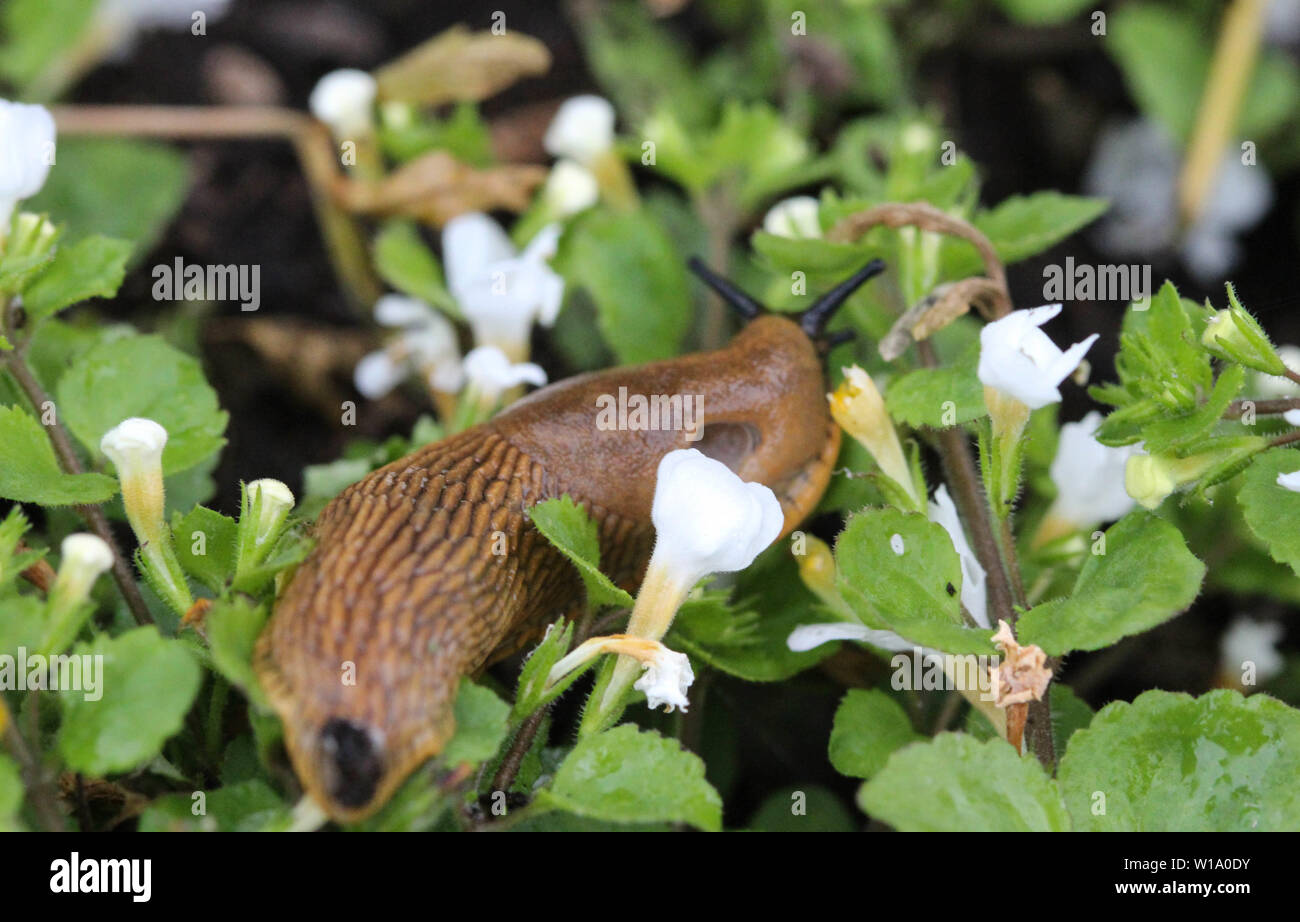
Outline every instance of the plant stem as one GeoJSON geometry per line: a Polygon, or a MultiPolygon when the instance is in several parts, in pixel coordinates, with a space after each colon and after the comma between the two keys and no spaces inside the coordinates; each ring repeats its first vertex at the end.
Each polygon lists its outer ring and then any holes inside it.
{"type": "Polygon", "coordinates": [[[1275,415],[1285,413],[1293,410],[1300,409],[1300,398],[1285,398],[1252,400],[1247,398],[1235,400],[1230,403],[1224,414],[1224,418],[1234,419],[1239,418],[1243,415],[1247,404],[1252,405],[1255,413],[1259,415],[1275,415]]]}
{"type": "Polygon", "coordinates": [[[1212,61],[1205,82],[1200,105],[1178,186],[1180,212],[1185,225],[1193,224],[1200,216],[1232,133],[1236,128],[1239,114],[1249,81],[1254,72],[1263,30],[1266,0],[1234,0],[1224,15],[1212,61]]]}
{"type": "MultiPolygon", "coordinates": [[[[708,262],[714,271],[724,276],[728,275],[731,244],[739,220],[728,189],[724,186],[715,188],[695,197],[695,207],[706,227],[708,242],[708,262]]],[[[715,349],[722,345],[725,336],[727,309],[721,298],[711,292],[707,297],[701,332],[701,347],[705,350],[715,349]]]]}
{"type": "Polygon", "coordinates": [[[1278,447],[1300,441],[1300,428],[1292,432],[1274,439],[1269,442],[1267,447],[1271,448],[1278,447]]]}
{"type": "Polygon", "coordinates": [[[500,765],[492,783],[492,791],[508,792],[536,735],[540,728],[548,710],[547,706],[541,706],[525,719],[500,765]]]}
{"type": "MultiPolygon", "coordinates": [[[[969,525],[975,552],[987,574],[990,605],[996,618],[1014,625],[1018,618],[1015,606],[1017,598],[1023,607],[1026,603],[1008,519],[1001,521],[1003,540],[999,540],[990,505],[985,496],[967,437],[959,426],[938,430],[938,449],[961,518],[969,525]],[[1014,566],[1014,583],[1010,576],[1014,566]]],[[[1049,772],[1054,768],[1055,756],[1051,733],[1050,703],[1046,698],[1030,704],[1026,730],[1026,736],[1036,756],[1049,772]]],[[[916,343],[923,366],[936,367],[938,363],[932,344],[927,340],[916,343]]]]}
{"type": "MultiPolygon", "coordinates": [[[[91,530],[109,546],[113,553],[112,574],[126,603],[137,623],[143,625],[155,623],[135,581],[134,574],[114,536],[102,509],[97,505],[81,505],[76,508],[91,530]]],[[[3,355],[3,365],[13,376],[37,412],[51,400],[25,363],[19,349],[3,355]]],[[[73,474],[85,473],[63,425],[57,421],[46,428],[64,473],[73,474]]]]}
{"type": "Polygon", "coordinates": [[[18,729],[14,720],[9,718],[3,734],[5,744],[21,768],[28,797],[33,809],[46,831],[59,832],[65,829],[64,819],[50,786],[43,777],[44,773],[38,760],[32,753],[18,729]]]}

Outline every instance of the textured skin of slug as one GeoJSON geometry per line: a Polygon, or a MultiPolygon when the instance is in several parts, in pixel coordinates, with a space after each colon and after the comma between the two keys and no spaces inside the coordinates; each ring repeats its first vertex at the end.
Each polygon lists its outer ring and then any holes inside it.
{"type": "Polygon", "coordinates": [[[547,625],[581,605],[583,587],[574,569],[527,520],[529,506],[567,493],[584,506],[598,526],[602,569],[617,583],[633,590],[643,575],[655,538],[650,516],[658,462],[670,450],[693,447],[728,464],[742,479],[769,485],[783,505],[786,534],[815,507],[829,482],[841,436],[828,414],[822,368],[814,347],[794,322],[771,314],[752,321],[726,348],[632,368],[617,368],[572,378],[535,392],[484,424],[423,448],[366,476],[329,503],[314,525],[315,548],[290,579],[256,648],[254,664],[261,684],[284,723],[288,754],[307,792],[335,819],[351,822],[373,813],[420,763],[440,752],[454,730],[453,706],[460,679],[535,642],[547,625]],[[632,395],[702,395],[704,428],[697,442],[681,430],[604,430],[597,426],[598,396],[616,395],[622,386],[632,395]]]}

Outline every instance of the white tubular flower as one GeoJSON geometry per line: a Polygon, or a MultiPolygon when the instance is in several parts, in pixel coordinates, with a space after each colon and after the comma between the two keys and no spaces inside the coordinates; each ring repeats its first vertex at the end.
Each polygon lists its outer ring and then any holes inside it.
{"type": "Polygon", "coordinates": [[[1099,523],[1117,520],[1133,508],[1134,500],[1125,490],[1125,469],[1129,458],[1140,450],[1137,446],[1109,447],[1097,441],[1094,434],[1102,421],[1101,414],[1093,410],[1077,423],[1066,423],[1061,426],[1057,451],[1050,467],[1050,476],[1059,492],[1048,514],[1077,529],[1084,529],[1099,523]]]}
{"type": "Polygon", "coordinates": [[[555,254],[561,230],[558,225],[550,225],[539,231],[521,254],[517,254],[505,233],[493,219],[482,213],[472,212],[454,217],[444,228],[442,238],[448,285],[470,324],[476,345],[496,345],[510,358],[517,361],[528,357],[530,332],[534,321],[550,327],[558,315],[564,289],[564,280],[549,267],[548,260],[555,254]]]}
{"type": "Polygon", "coordinates": [[[557,219],[569,217],[595,205],[599,198],[599,187],[596,177],[585,167],[572,159],[562,159],[552,167],[541,194],[549,214],[557,219]]]}
{"type": "Polygon", "coordinates": [[[295,503],[295,497],[287,486],[279,480],[268,478],[262,478],[249,483],[246,488],[250,510],[256,510],[255,528],[253,536],[255,544],[262,545],[278,534],[281,527],[295,503]]]}
{"type": "Polygon", "coordinates": [[[797,196],[782,200],[772,207],[766,214],[763,221],[763,229],[770,234],[795,239],[807,239],[820,238],[822,233],[819,221],[819,201],[811,196],[797,196]]]}
{"type": "MultiPolygon", "coordinates": [[[[787,647],[794,652],[805,652],[827,643],[842,640],[848,640],[867,644],[891,652],[911,652],[918,646],[892,631],[869,628],[862,624],[849,622],[830,622],[801,625],[795,628],[787,638],[787,647]]],[[[942,655],[938,651],[922,648],[926,657],[942,655]]]]}
{"type": "Polygon", "coordinates": [[[1290,491],[1300,493],[1300,470],[1287,474],[1278,474],[1276,481],[1278,485],[1290,491]]]}
{"type": "Polygon", "coordinates": [[[365,355],[354,369],[354,383],[360,393],[369,399],[377,399],[387,394],[413,372],[422,375],[433,390],[444,393],[456,393],[463,381],[460,350],[455,328],[448,319],[420,299],[389,293],[376,302],[373,315],[381,325],[399,329],[399,333],[384,349],[365,355]]]}
{"type": "MultiPolygon", "coordinates": [[[[785,516],[773,492],[764,485],[745,482],[723,464],[692,448],[669,451],[658,464],[652,519],[658,537],[628,624],[628,635],[658,641],[667,632],[679,607],[696,582],[711,573],[735,572],[744,569],[781,534],[785,516]]],[[[622,697],[635,678],[636,661],[624,656],[618,661],[595,711],[594,725],[616,718],[622,697]]],[[[656,683],[656,694],[662,694],[662,686],[656,683]]]]}
{"type": "Polygon", "coordinates": [[[749,566],[756,556],[776,539],[784,525],[784,514],[773,492],[765,485],[744,482],[724,464],[693,449],[680,449],[667,453],[659,464],[651,517],[658,535],[649,570],[661,569],[671,574],[673,582],[687,590],[707,574],[739,571],[749,566]]]}
{"type": "Polygon", "coordinates": [[[501,349],[494,346],[481,346],[469,351],[463,362],[463,371],[468,388],[476,394],[485,403],[495,404],[507,390],[525,384],[542,387],[547,381],[546,372],[539,366],[532,363],[512,363],[501,349]]]}
{"type": "Polygon", "coordinates": [[[607,99],[593,95],[581,95],[566,100],[558,109],[543,138],[543,145],[546,151],[556,158],[570,158],[587,167],[612,148],[614,139],[615,109],[607,99]]]}
{"type": "Polygon", "coordinates": [[[644,672],[634,687],[646,694],[648,708],[653,710],[664,704],[669,713],[676,707],[685,713],[689,703],[686,696],[694,676],[688,657],[684,654],[673,651],[658,641],[623,634],[590,638],[557,662],[548,674],[547,685],[552,686],[575,669],[601,654],[621,654],[639,661],[644,672]]]}
{"type": "Polygon", "coordinates": [[[985,326],[982,330],[978,375],[982,383],[1024,404],[1032,410],[1060,401],[1059,384],[1073,372],[1099,335],[1093,334],[1063,352],[1039,328],[1061,312],[1061,304],[1054,304],[1031,309],[1013,311],[1006,316],[985,326]]]}
{"type": "Polygon", "coordinates": [[[1249,664],[1253,664],[1255,682],[1263,682],[1281,673],[1284,667],[1284,658],[1275,647],[1283,634],[1282,625],[1276,622],[1261,622],[1237,616],[1221,638],[1220,647],[1221,652],[1220,665],[1223,674],[1238,686],[1242,685],[1242,674],[1249,664]]]}
{"type": "Polygon", "coordinates": [[[55,124],[50,112],[42,106],[21,104],[0,99],[0,243],[7,234],[10,219],[18,202],[34,195],[43,187],[54,160],[55,124]]]}
{"type": "Polygon", "coordinates": [[[948,534],[959,559],[962,573],[961,602],[979,626],[983,628],[991,628],[987,610],[986,573],[968,542],[954,503],[949,494],[945,485],[941,484],[935,491],[934,498],[928,505],[928,516],[931,521],[943,527],[948,534]]]}
{"type": "Polygon", "coordinates": [[[695,678],[688,658],[685,654],[673,651],[661,645],[652,660],[643,663],[644,674],[634,684],[634,688],[645,693],[648,708],[655,711],[661,704],[669,714],[676,708],[685,714],[689,704],[687,693],[695,678]]]}
{"type": "Polygon", "coordinates": [[[309,109],[317,119],[329,126],[336,139],[355,138],[371,134],[374,126],[373,109],[377,93],[377,81],[368,73],[355,69],[340,69],[328,73],[317,82],[309,97],[309,109]]]}
{"type": "Polygon", "coordinates": [[[97,536],[89,533],[76,533],[66,536],[61,545],[62,559],[51,594],[51,607],[60,610],[80,604],[88,598],[90,591],[98,577],[111,568],[114,559],[112,550],[106,542],[97,536]]]}
{"type": "Polygon", "coordinates": [[[100,443],[101,451],[114,463],[119,476],[125,509],[131,525],[141,545],[160,542],[163,534],[164,489],[163,484],[162,455],[168,436],[166,429],[155,421],[143,418],[128,418],[105,434],[100,443]]]}

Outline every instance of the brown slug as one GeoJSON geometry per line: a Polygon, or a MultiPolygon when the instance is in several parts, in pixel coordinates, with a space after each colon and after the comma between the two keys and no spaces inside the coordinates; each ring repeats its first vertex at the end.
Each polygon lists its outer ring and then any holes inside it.
{"type": "Polygon", "coordinates": [[[583,589],[575,569],[528,521],[529,506],[568,493],[598,524],[602,568],[616,583],[633,589],[643,575],[654,541],[651,513],[657,465],[668,451],[692,446],[730,466],[742,479],[766,484],[783,504],[785,535],[814,508],[829,483],[841,436],[828,411],[822,357],[834,341],[823,333],[830,316],[861,284],[884,268],[877,260],[823,296],[802,315],[766,314],[758,303],[692,259],[692,268],[750,322],[725,348],[629,368],[614,368],[561,381],[524,397],[488,422],[427,446],[370,474],[331,500],[314,525],[315,548],[289,580],[257,645],[254,664],[261,684],[284,723],[288,754],[307,792],[336,820],[353,821],[373,813],[420,763],[440,752],[454,730],[453,705],[460,678],[533,643],[556,617],[580,611],[583,589]],[[600,397],[620,390],[642,395],[702,395],[704,420],[699,432],[607,429],[595,424],[600,397]]]}

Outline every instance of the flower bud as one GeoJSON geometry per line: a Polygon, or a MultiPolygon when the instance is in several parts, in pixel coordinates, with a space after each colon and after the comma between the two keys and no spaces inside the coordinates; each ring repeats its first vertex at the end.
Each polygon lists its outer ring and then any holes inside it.
{"type": "Polygon", "coordinates": [[[309,98],[309,109],[315,117],[326,124],[337,139],[353,139],[371,134],[373,130],[373,108],[377,93],[377,83],[369,73],[355,69],[340,69],[328,73],[317,82],[309,98]]]}
{"type": "Polygon", "coordinates": [[[112,550],[106,542],[97,536],[89,533],[74,533],[66,537],[61,544],[62,559],[51,594],[51,607],[75,606],[87,600],[91,589],[99,576],[111,568],[114,559],[112,550]]]}
{"type": "Polygon", "coordinates": [[[843,369],[844,379],[834,393],[828,396],[832,416],[839,425],[866,448],[886,476],[897,484],[919,509],[920,498],[896,431],[882,397],[871,376],[857,365],[843,369]]]}

